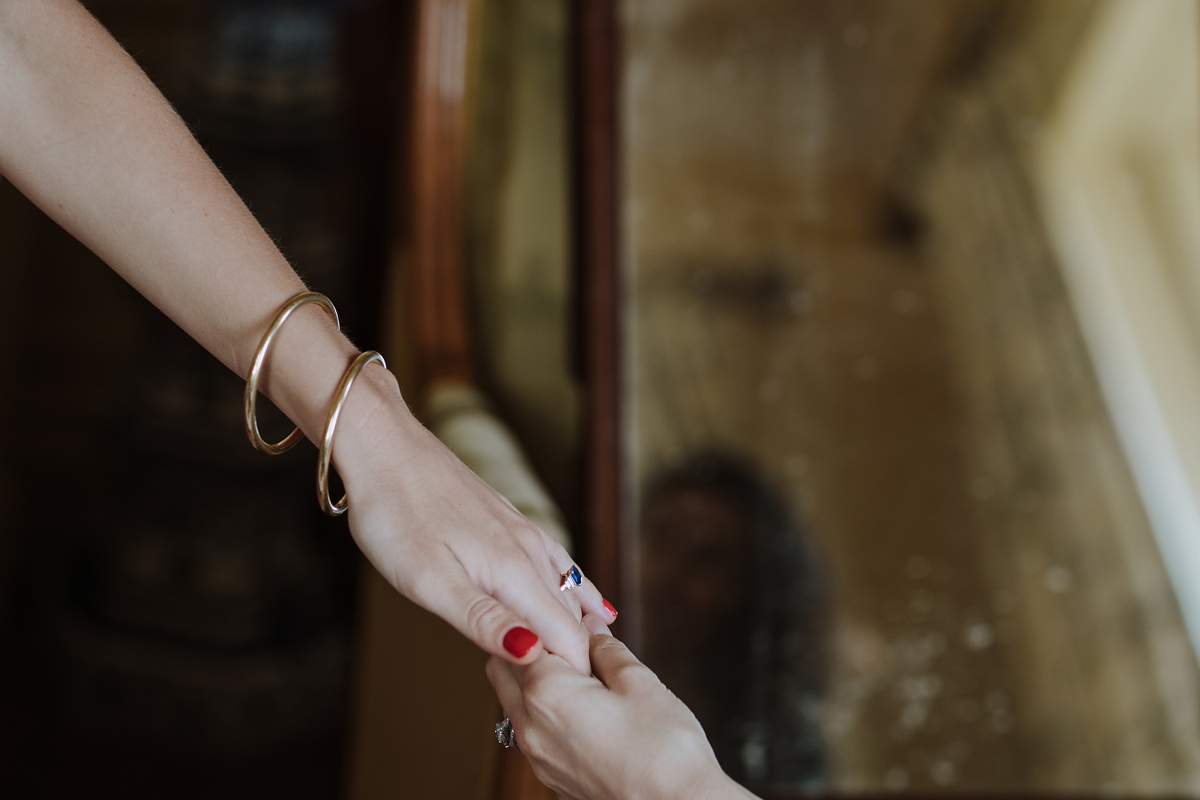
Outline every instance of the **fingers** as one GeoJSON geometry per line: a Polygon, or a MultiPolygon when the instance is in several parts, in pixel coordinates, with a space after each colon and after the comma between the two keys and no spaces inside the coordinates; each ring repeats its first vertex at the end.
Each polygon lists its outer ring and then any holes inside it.
{"type": "Polygon", "coordinates": [[[610,624],[616,620],[618,614],[616,609],[608,602],[590,579],[585,576],[583,584],[575,590],[579,597],[581,609],[585,615],[594,615],[604,620],[606,624],[610,624]]]}
{"type": "Polygon", "coordinates": [[[493,655],[488,661],[486,667],[486,674],[496,693],[506,717],[512,720],[524,721],[524,709],[520,686],[511,664],[493,655]]]}
{"type": "Polygon", "coordinates": [[[622,642],[610,635],[592,635],[590,642],[590,652],[593,674],[611,690],[621,693],[633,692],[658,683],[657,677],[646,667],[639,662],[622,642]]]}
{"type": "MultiPolygon", "coordinates": [[[[547,682],[565,681],[570,698],[578,697],[580,685],[595,685],[594,679],[582,677],[563,660],[550,655],[529,666],[516,666],[493,656],[486,664],[486,674],[501,704],[504,715],[509,719],[516,744],[533,766],[534,773],[542,783],[555,789],[560,800],[586,800],[582,797],[563,792],[562,781],[554,780],[552,755],[542,750],[547,738],[543,735],[547,730],[548,719],[539,716],[536,710],[539,705],[536,698],[527,709],[525,691],[535,694],[546,689],[547,682]],[[541,687],[530,685],[531,673],[540,673],[541,687]]],[[[561,738],[561,728],[551,725],[549,739],[553,741],[561,738]]]]}
{"type": "Polygon", "coordinates": [[[486,652],[515,663],[531,663],[541,654],[543,647],[539,638],[520,615],[476,586],[462,571],[460,566],[456,564],[451,568],[430,571],[437,573],[436,583],[432,591],[419,593],[429,610],[442,617],[486,652]]]}
{"type": "Polygon", "coordinates": [[[563,551],[563,559],[550,558],[546,542],[557,544],[541,528],[524,516],[501,494],[494,492],[495,496],[507,506],[506,529],[528,558],[538,577],[538,581],[552,591],[558,602],[578,621],[586,612],[581,608],[579,599],[571,592],[559,591],[562,573],[567,567],[558,568],[561,563],[570,564],[570,557],[563,551]]]}
{"type": "MultiPolygon", "coordinates": [[[[574,595],[583,615],[592,614],[600,617],[610,624],[616,619],[617,612],[603,597],[591,580],[584,576],[583,583],[564,594],[574,595]]],[[[563,565],[558,578],[574,563],[571,556],[562,545],[543,531],[540,531],[546,554],[553,565],[563,565]]]]}
{"type": "Polygon", "coordinates": [[[545,575],[554,569],[540,547],[534,547],[535,556],[530,556],[528,542],[537,542],[541,531],[518,514],[513,513],[519,528],[504,526],[494,534],[502,545],[513,536],[521,547],[516,549],[499,547],[483,560],[465,553],[461,557],[452,547],[446,551],[447,563],[426,566],[422,571],[423,582],[413,596],[425,598],[435,595],[441,600],[436,608],[431,601],[426,607],[444,618],[488,652],[516,663],[531,663],[544,648],[559,655],[584,675],[591,675],[588,656],[588,634],[579,621],[578,611],[569,603],[563,602],[555,580],[553,588],[545,575]],[[512,633],[519,626],[522,632],[512,633]]]}
{"type": "MultiPolygon", "coordinates": [[[[551,589],[541,572],[553,569],[542,552],[538,552],[541,570],[523,549],[493,552],[490,558],[462,558],[449,547],[436,560],[426,554],[423,567],[405,593],[446,620],[485,651],[514,663],[531,663],[545,649],[558,654],[583,675],[590,675],[588,652],[588,634],[571,608],[560,599],[557,585],[551,589]]],[[[512,534],[501,529],[501,538],[512,534]]]]}
{"type": "Polygon", "coordinates": [[[584,616],[582,621],[586,629],[594,636],[611,636],[611,632],[601,617],[592,614],[584,616]]]}
{"type": "MultiPolygon", "coordinates": [[[[527,621],[530,628],[540,634],[546,648],[564,659],[584,675],[591,675],[588,654],[588,634],[574,614],[555,595],[559,590],[547,587],[535,578],[531,570],[517,570],[516,574],[510,575],[495,587],[497,598],[527,621]]],[[[529,663],[528,659],[519,663],[529,663]]]]}
{"type": "MultiPolygon", "coordinates": [[[[588,633],[582,626],[575,612],[558,597],[559,589],[550,587],[539,576],[539,569],[527,558],[516,558],[492,566],[481,586],[528,623],[528,627],[539,634],[546,649],[559,655],[584,675],[590,675],[588,652],[588,633]]],[[[521,663],[529,663],[529,660],[515,659],[521,663]]],[[[545,563],[545,556],[539,554],[539,559],[545,563]]]]}
{"type": "Polygon", "coordinates": [[[552,737],[562,734],[561,720],[556,720],[559,711],[575,707],[590,687],[599,687],[594,678],[583,676],[563,659],[553,654],[547,654],[528,665],[515,665],[495,657],[489,659],[486,669],[487,676],[496,692],[506,716],[510,719],[519,744],[523,741],[531,747],[525,751],[527,755],[537,754],[539,741],[546,742],[542,734],[549,732],[552,737]]]}
{"type": "Polygon", "coordinates": [[[585,675],[591,675],[587,651],[587,632],[579,622],[585,614],[595,614],[610,623],[617,615],[605,601],[591,581],[584,578],[582,584],[567,592],[560,589],[562,575],[573,563],[571,557],[559,543],[523,516],[505,501],[511,514],[508,529],[528,558],[528,564],[517,564],[510,562],[507,569],[498,565],[497,579],[483,586],[528,621],[533,629],[542,636],[546,649],[561,656],[585,675]],[[553,597],[553,604],[567,611],[565,616],[545,601],[553,597]],[[538,591],[539,584],[547,588],[545,592],[538,591]]]}

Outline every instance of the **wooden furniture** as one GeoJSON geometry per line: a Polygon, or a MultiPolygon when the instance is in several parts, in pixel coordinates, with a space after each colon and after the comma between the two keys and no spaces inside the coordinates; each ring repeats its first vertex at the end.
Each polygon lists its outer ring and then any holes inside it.
{"type": "Polygon", "coordinates": [[[617,5],[616,0],[581,0],[573,4],[571,51],[574,55],[573,120],[576,267],[580,358],[586,394],[585,497],[586,526],[584,548],[587,572],[600,589],[619,609],[629,592],[622,582],[624,548],[621,463],[621,285],[619,263],[619,150],[617,112],[619,64],[617,5]]]}

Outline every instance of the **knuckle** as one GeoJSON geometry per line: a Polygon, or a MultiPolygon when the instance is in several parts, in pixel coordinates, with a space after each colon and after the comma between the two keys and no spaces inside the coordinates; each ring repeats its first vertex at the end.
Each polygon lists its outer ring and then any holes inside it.
{"type": "Polygon", "coordinates": [[[579,621],[579,613],[575,614],[576,624],[571,626],[569,635],[571,636],[570,646],[574,647],[576,651],[585,655],[588,653],[591,635],[583,626],[579,621]]]}
{"type": "Polygon", "coordinates": [[[562,545],[548,532],[539,525],[537,531],[539,535],[539,548],[554,565],[572,563],[572,557],[562,545]]]}
{"type": "Polygon", "coordinates": [[[526,685],[524,699],[527,712],[531,718],[539,720],[554,719],[558,692],[555,692],[552,683],[543,678],[532,680],[526,685]]]}
{"type": "Polygon", "coordinates": [[[545,753],[544,746],[545,740],[540,731],[535,725],[531,725],[527,719],[522,731],[515,731],[518,746],[523,754],[534,759],[540,759],[545,753]]]}
{"type": "Polygon", "coordinates": [[[519,524],[515,526],[513,533],[522,547],[527,552],[544,552],[545,548],[543,540],[544,533],[537,525],[526,518],[521,516],[519,524]]]}
{"type": "Polygon", "coordinates": [[[440,569],[411,569],[410,564],[438,564],[434,554],[424,548],[420,548],[389,565],[384,573],[385,577],[394,587],[403,592],[423,596],[436,586],[437,578],[445,578],[440,569]]]}
{"type": "Polygon", "coordinates": [[[532,565],[528,556],[524,549],[519,546],[513,546],[513,536],[508,536],[508,546],[502,548],[489,559],[489,566],[496,572],[503,574],[510,574],[530,569],[532,565]]]}
{"type": "Polygon", "coordinates": [[[557,559],[565,562],[571,560],[571,556],[562,544],[544,530],[538,527],[544,547],[548,555],[553,559],[557,559]]]}
{"type": "Polygon", "coordinates": [[[485,635],[503,625],[508,615],[507,609],[494,599],[486,595],[478,595],[468,603],[465,613],[465,621],[468,629],[481,636],[485,635]]]}
{"type": "Polygon", "coordinates": [[[439,570],[435,569],[417,570],[401,584],[394,584],[403,591],[407,587],[407,593],[419,598],[424,598],[432,596],[443,587],[446,575],[439,570]]]}
{"type": "Polygon", "coordinates": [[[642,682],[643,675],[639,665],[624,663],[616,667],[614,671],[614,675],[617,681],[626,685],[635,685],[642,682]]]}
{"type": "Polygon", "coordinates": [[[546,676],[537,671],[531,669],[526,672],[524,681],[522,683],[522,690],[527,699],[537,702],[540,701],[546,690],[548,682],[546,676]]]}
{"type": "Polygon", "coordinates": [[[626,648],[614,637],[599,637],[592,640],[592,648],[593,656],[599,659],[614,661],[621,658],[626,648]]]}
{"type": "Polygon", "coordinates": [[[458,585],[457,578],[466,576],[462,566],[445,547],[431,546],[416,548],[408,553],[393,570],[394,584],[399,588],[404,587],[417,597],[435,597],[444,594],[448,586],[453,587],[458,585]]]}
{"type": "Polygon", "coordinates": [[[523,687],[525,699],[544,717],[553,716],[554,710],[563,706],[565,698],[568,703],[572,698],[563,696],[570,693],[565,689],[563,682],[556,673],[545,673],[531,670],[523,687]]]}

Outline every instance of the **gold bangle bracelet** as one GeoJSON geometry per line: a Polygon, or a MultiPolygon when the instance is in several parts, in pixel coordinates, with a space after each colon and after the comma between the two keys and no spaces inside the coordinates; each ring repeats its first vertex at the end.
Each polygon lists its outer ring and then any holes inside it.
{"type": "Polygon", "coordinates": [[[299,428],[294,429],[289,435],[275,445],[265,441],[260,434],[256,414],[256,404],[259,380],[266,356],[277,333],[292,313],[306,304],[317,303],[323,307],[340,331],[340,321],[335,307],[328,297],[316,292],[303,292],[293,297],[280,309],[258,345],[246,384],[244,396],[244,419],[247,436],[255,448],[270,455],[279,455],[289,450],[304,437],[299,428]]]}
{"type": "Polygon", "coordinates": [[[328,416],[321,445],[317,473],[317,489],[318,499],[323,511],[330,516],[339,516],[348,509],[348,495],[344,495],[337,504],[333,504],[329,491],[328,481],[332,452],[332,444],[337,423],[343,406],[354,381],[363,368],[373,361],[378,361],[386,370],[386,363],[382,355],[375,351],[367,351],[356,357],[344,374],[338,386],[328,416]]]}

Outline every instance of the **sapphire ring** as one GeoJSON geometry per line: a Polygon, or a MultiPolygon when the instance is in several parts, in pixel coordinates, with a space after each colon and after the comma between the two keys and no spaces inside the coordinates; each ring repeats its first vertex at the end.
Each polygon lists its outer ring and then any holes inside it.
{"type": "Polygon", "coordinates": [[[582,575],[577,566],[573,565],[561,575],[559,589],[562,591],[573,589],[582,584],[582,575]]]}

